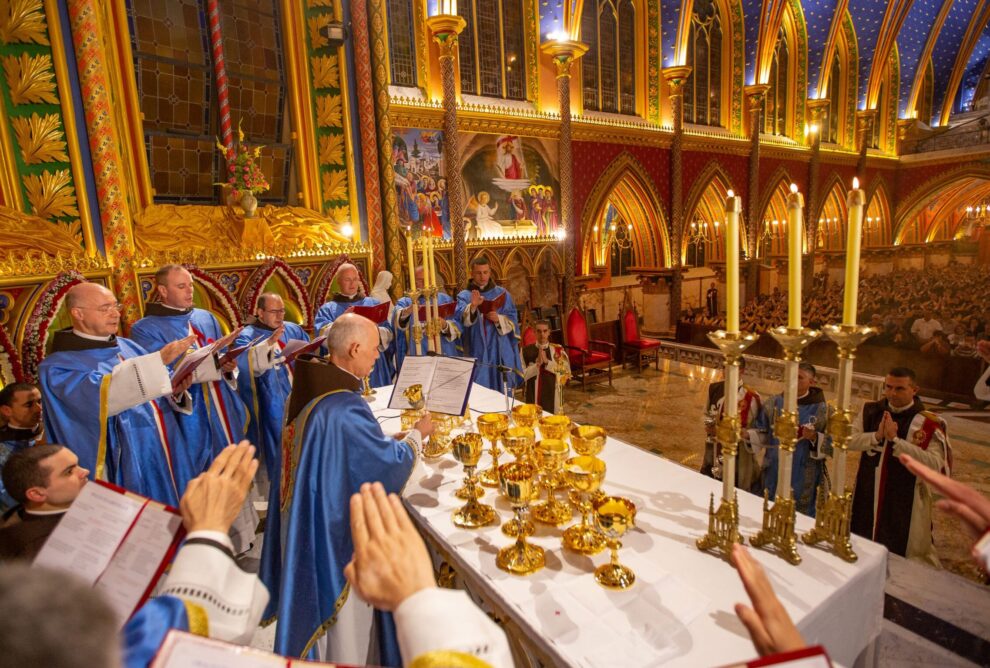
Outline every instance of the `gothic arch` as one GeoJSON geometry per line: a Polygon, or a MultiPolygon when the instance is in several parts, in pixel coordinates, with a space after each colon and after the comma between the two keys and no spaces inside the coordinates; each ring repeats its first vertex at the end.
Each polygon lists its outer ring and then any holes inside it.
{"type": "Polygon", "coordinates": [[[284,300],[296,307],[303,322],[297,323],[304,328],[312,327],[313,308],[303,282],[292,268],[282,260],[278,258],[271,258],[251,274],[247,282],[247,286],[244,296],[244,316],[254,313],[257,306],[258,299],[271,279],[277,276],[289,293],[282,295],[284,300]]]}
{"type": "MultiPolygon", "coordinates": [[[[720,241],[718,227],[724,223],[724,204],[728,190],[734,190],[731,179],[719,163],[713,160],[702,171],[696,179],[685,201],[685,211],[684,224],[686,232],[692,222],[698,222],[706,226],[712,245],[711,259],[724,261],[724,245],[720,241]]],[[[740,225],[740,248],[748,255],[748,245],[744,225],[740,225]]],[[[682,234],[681,255],[682,263],[686,261],[689,242],[687,234],[682,234]]]]}
{"type": "Polygon", "coordinates": [[[826,182],[826,186],[823,190],[822,206],[819,212],[818,231],[819,239],[814,240],[816,246],[825,250],[839,250],[845,247],[847,220],[846,198],[848,185],[844,183],[838,174],[834,173],[826,182]]]}
{"type": "Polygon", "coordinates": [[[940,192],[950,187],[955,183],[969,178],[985,180],[990,180],[990,165],[971,163],[934,177],[919,187],[910,195],[904,199],[894,212],[894,224],[891,235],[893,245],[900,245],[909,226],[930,201],[935,200],[940,192]]]}
{"type": "Polygon", "coordinates": [[[790,184],[794,182],[790,177],[785,168],[781,165],[774,173],[772,177],[768,180],[768,184],[774,184],[764,195],[760,210],[761,214],[756,221],[752,221],[757,227],[757,242],[756,256],[762,258],[777,255],[787,255],[788,236],[786,199],[790,192],[790,184]],[[764,243],[763,234],[767,228],[772,236],[764,243]],[[769,244],[769,253],[763,250],[769,244]]]}
{"type": "Polygon", "coordinates": [[[889,246],[891,242],[892,216],[889,192],[885,179],[879,175],[872,183],[867,192],[866,219],[863,224],[867,227],[864,233],[864,246],[889,246]],[[879,223],[873,222],[879,219],[879,223]]]}

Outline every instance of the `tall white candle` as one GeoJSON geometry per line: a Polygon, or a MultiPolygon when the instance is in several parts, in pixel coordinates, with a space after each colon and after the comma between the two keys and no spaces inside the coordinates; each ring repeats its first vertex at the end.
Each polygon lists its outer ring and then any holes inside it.
{"type": "Polygon", "coordinates": [[[854,177],[852,190],[847,193],[848,224],[846,250],[845,283],[844,294],[843,325],[855,325],[857,317],[858,285],[863,220],[865,204],[865,192],[859,188],[859,179],[854,177]]]}
{"type": "Polygon", "coordinates": [[[788,245],[788,329],[800,329],[802,325],[801,301],[802,297],[802,250],[803,228],[803,197],[798,191],[797,185],[792,183],[790,187],[791,193],[787,198],[786,204],[788,217],[788,225],[787,229],[788,245]]]}
{"type": "Polygon", "coordinates": [[[729,189],[725,203],[726,223],[726,280],[727,284],[726,305],[726,331],[731,334],[739,333],[739,281],[740,277],[739,258],[739,229],[741,209],[741,198],[737,197],[732,190],[729,189]]]}

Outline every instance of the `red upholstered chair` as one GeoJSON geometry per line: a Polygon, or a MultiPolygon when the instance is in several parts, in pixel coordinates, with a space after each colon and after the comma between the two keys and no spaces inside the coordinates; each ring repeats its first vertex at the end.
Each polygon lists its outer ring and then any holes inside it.
{"type": "Polygon", "coordinates": [[[521,334],[521,347],[524,347],[533,344],[537,343],[537,337],[534,329],[530,326],[526,326],[523,330],[521,334]]]}
{"type": "Polygon", "coordinates": [[[639,331],[638,314],[631,308],[627,308],[621,314],[620,321],[622,336],[622,345],[623,367],[627,361],[634,361],[640,371],[652,360],[655,364],[656,369],[659,370],[659,361],[661,344],[660,340],[640,336],[639,331]]]}
{"type": "Polygon", "coordinates": [[[607,373],[608,384],[612,386],[612,367],[615,345],[606,341],[590,339],[587,322],[582,312],[577,308],[573,308],[567,315],[564,331],[564,339],[573,377],[581,381],[584,391],[589,379],[593,382],[603,380],[607,373]]]}

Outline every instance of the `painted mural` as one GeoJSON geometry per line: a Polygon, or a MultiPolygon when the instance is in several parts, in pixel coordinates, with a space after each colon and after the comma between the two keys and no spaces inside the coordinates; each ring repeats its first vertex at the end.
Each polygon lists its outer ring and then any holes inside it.
{"type": "Polygon", "coordinates": [[[434,236],[442,236],[446,239],[451,239],[451,230],[446,180],[443,176],[444,168],[443,135],[441,131],[397,128],[393,132],[392,159],[400,225],[414,230],[425,229],[431,231],[434,236]]]}

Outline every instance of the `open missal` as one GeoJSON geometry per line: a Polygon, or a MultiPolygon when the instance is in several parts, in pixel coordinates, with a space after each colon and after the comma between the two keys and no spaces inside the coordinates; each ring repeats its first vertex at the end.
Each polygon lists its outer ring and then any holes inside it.
{"type": "Polygon", "coordinates": [[[305,667],[349,668],[341,664],[327,664],[280,656],[266,651],[209,638],[173,629],[167,635],[149,668],[227,668],[234,665],[240,668],[279,668],[305,667]]]}
{"type": "Polygon", "coordinates": [[[487,314],[491,312],[496,312],[504,306],[506,299],[506,292],[503,291],[499,296],[491,300],[485,299],[478,308],[481,314],[487,314]]]}
{"type": "MultiPolygon", "coordinates": [[[[456,302],[451,302],[438,305],[438,319],[445,320],[453,316],[456,310],[456,302]]],[[[418,311],[418,317],[420,322],[424,322],[428,319],[427,312],[427,306],[424,304],[420,304],[418,311]]]]}
{"type": "Polygon", "coordinates": [[[94,481],[85,485],[77,498],[50,536],[35,559],[33,565],[69,572],[87,582],[107,598],[118,613],[121,625],[147,600],[173,556],[184,533],[178,510],[101,481],[94,481]]]}
{"type": "Polygon", "coordinates": [[[471,358],[436,356],[406,356],[397,375],[388,407],[401,410],[411,408],[409,401],[404,395],[405,390],[416,384],[421,385],[426,410],[451,415],[462,415],[467,407],[475,371],[475,360],[471,358]]]}
{"type": "Polygon", "coordinates": [[[391,302],[383,302],[379,304],[370,306],[353,306],[349,308],[350,311],[367,318],[377,324],[381,324],[388,320],[391,302]]]}
{"type": "Polygon", "coordinates": [[[309,342],[299,339],[293,339],[287,342],[285,346],[282,350],[283,361],[287,364],[295,361],[300,355],[307,354],[319,349],[321,345],[325,342],[327,336],[319,336],[309,342]]]}

